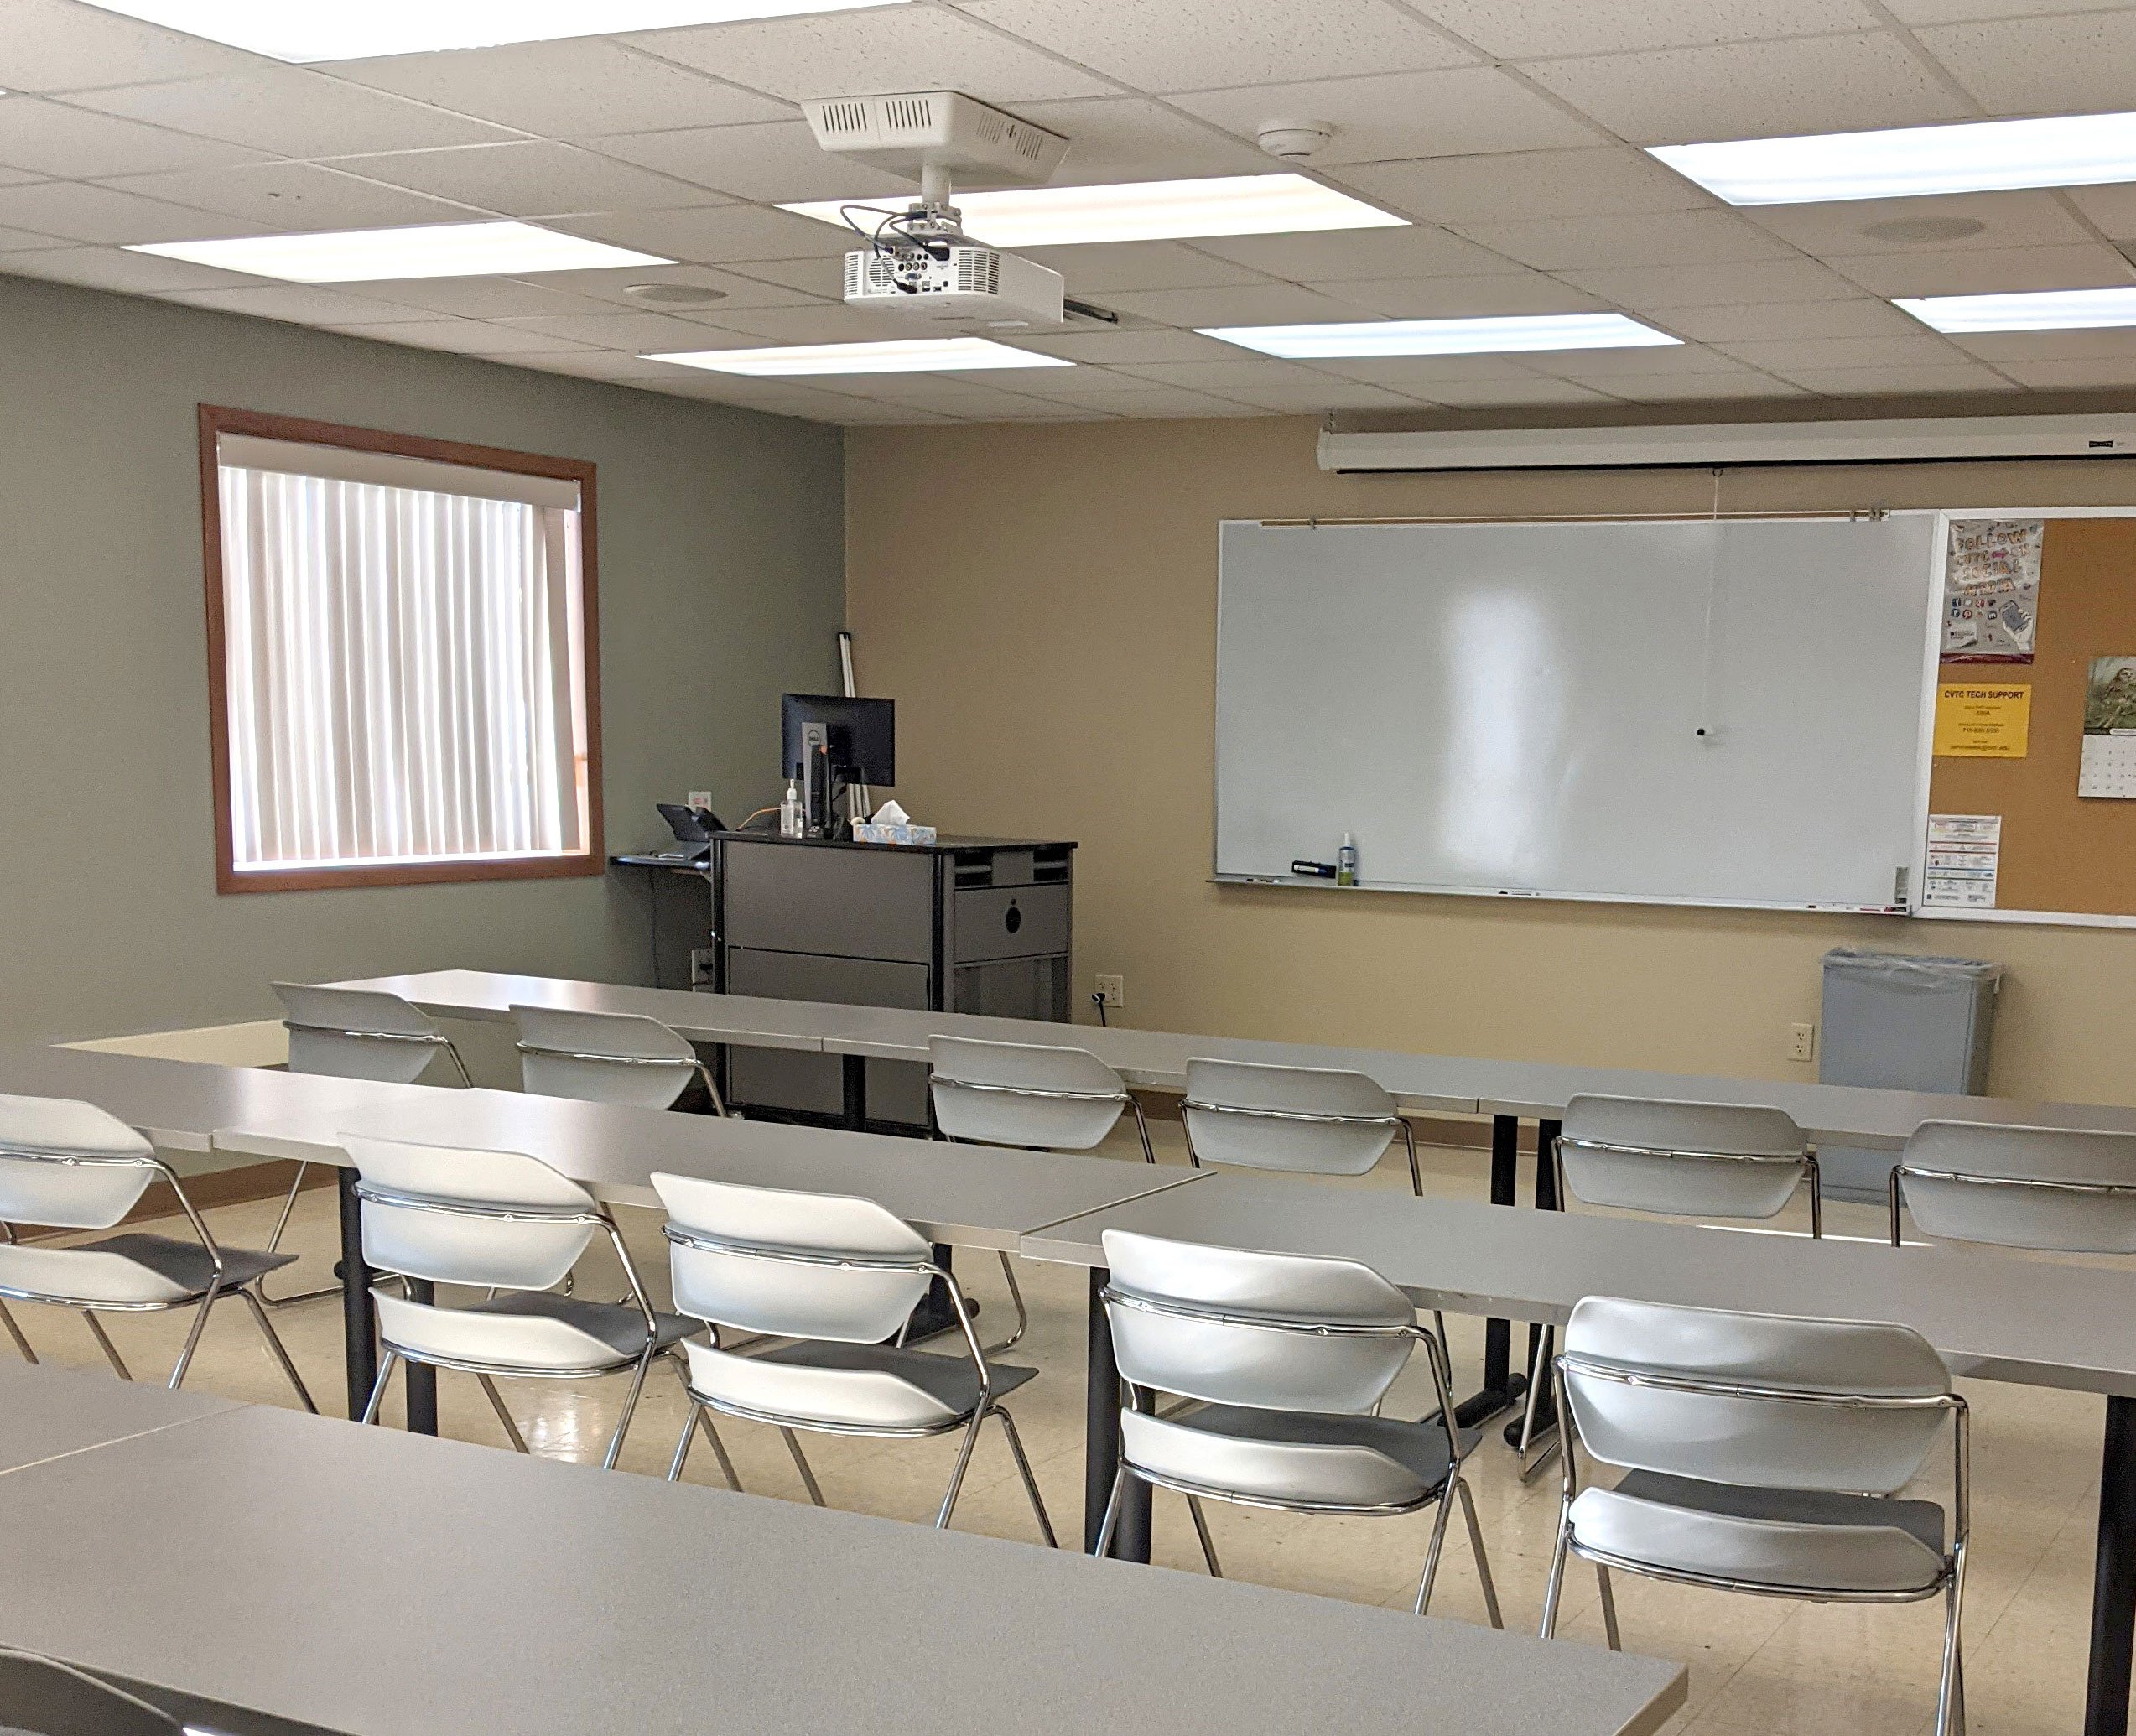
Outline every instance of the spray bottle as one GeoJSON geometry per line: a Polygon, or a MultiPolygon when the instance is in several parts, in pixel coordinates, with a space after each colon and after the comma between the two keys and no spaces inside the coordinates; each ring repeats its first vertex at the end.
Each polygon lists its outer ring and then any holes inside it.
{"type": "Polygon", "coordinates": [[[1353,834],[1345,832],[1338,854],[1336,881],[1338,886],[1354,887],[1358,883],[1358,854],[1353,834]]]}

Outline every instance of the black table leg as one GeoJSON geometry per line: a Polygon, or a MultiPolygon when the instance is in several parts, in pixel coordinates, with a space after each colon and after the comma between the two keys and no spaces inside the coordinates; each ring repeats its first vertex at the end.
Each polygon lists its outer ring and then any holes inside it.
{"type": "MultiPolygon", "coordinates": [[[[433,1366],[403,1362],[407,1428],[409,1432],[436,1436],[438,1432],[437,1370],[433,1366]]],[[[431,1281],[408,1279],[407,1285],[408,1299],[421,1305],[434,1305],[434,1286],[431,1281]]]]}
{"type": "Polygon", "coordinates": [[[843,1111],[844,1126],[850,1130],[865,1131],[867,1110],[866,1057],[858,1055],[847,1055],[842,1058],[843,1111]]]}
{"type": "MultiPolygon", "coordinates": [[[[1119,1436],[1121,1387],[1102,1295],[1110,1275],[1102,1266],[1089,1272],[1086,1408],[1086,1472],[1084,1543],[1085,1553],[1094,1551],[1119,1467],[1119,1436]]],[[[1148,1563],[1151,1551],[1151,1492],[1149,1485],[1130,1476],[1121,1489],[1120,1507],[1109,1552],[1113,1558],[1148,1563]]]]}
{"type": "MultiPolygon", "coordinates": [[[[1562,1210],[1552,1151],[1562,1127],[1557,1120],[1539,1121],[1534,1202],[1537,1210],[1562,1210]]],[[[1538,1401],[1531,1440],[1541,1440],[1556,1424],[1555,1411],[1547,1384],[1538,1401]]],[[[1509,1422],[1504,1432],[1506,1443],[1518,1450],[1526,1423],[1525,1415],[1509,1422]]],[[[1531,1323],[1528,1333],[1527,1366],[1533,1370],[1542,1336],[1542,1327],[1531,1323]]]]}
{"type": "MultiPolygon", "coordinates": [[[[1483,1389],[1456,1406],[1456,1419],[1462,1427],[1474,1427],[1518,1402],[1525,1392],[1527,1376],[1510,1370],[1510,1328],[1509,1321],[1489,1318],[1486,1323],[1483,1389]]],[[[1493,1117],[1490,1203],[1511,1207],[1517,1203],[1518,1118],[1502,1115],[1493,1117]]]]}
{"type": "Polygon", "coordinates": [[[2094,1593],[2084,1736],[2126,1736],[2131,1683],[2132,1640],[2136,1638],[2136,1399],[2111,1395],[2107,1400],[2097,1527],[2094,1593]]]}
{"type": "Polygon", "coordinates": [[[342,1256],[340,1266],[343,1290],[347,1413],[351,1421],[361,1417],[377,1376],[375,1310],[371,1294],[372,1273],[363,1260],[359,1201],[355,1192],[357,1172],[346,1166],[337,1171],[342,1256]]]}

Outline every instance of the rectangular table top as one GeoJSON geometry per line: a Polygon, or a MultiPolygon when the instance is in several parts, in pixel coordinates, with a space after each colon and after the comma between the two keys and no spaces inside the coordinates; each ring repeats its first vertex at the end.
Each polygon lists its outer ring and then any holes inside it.
{"type": "Polygon", "coordinates": [[[1671,1662],[1074,1554],[266,1409],[248,1407],[0,1477],[0,1524],[9,1541],[10,1571],[0,1578],[0,1633],[85,1667],[361,1736],[638,1736],[719,1728],[772,1736],[864,1730],[874,1736],[972,1736],[1115,1729],[1138,1707],[1183,1736],[1236,1736],[1239,1731],[1338,1729],[1374,1736],[1646,1736],[1685,1701],[1686,1671],[1671,1662]]]}
{"type": "Polygon", "coordinates": [[[651,1110],[511,1092],[403,1087],[393,1102],[344,1107],[329,1104],[296,1116],[234,1123],[216,1131],[216,1150],[254,1157],[347,1164],[338,1139],[344,1133],[532,1155],[585,1185],[599,1197],[629,1205],[658,1206],[648,1177],[660,1171],[746,1184],[867,1197],[944,1244],[1014,1252],[1022,1235],[1059,1219],[1206,1178],[1205,1172],[1116,1159],[1023,1151],[791,1125],[651,1110]]]}
{"type": "Polygon", "coordinates": [[[207,1394],[124,1381],[106,1370],[83,1370],[0,1360],[0,1474],[8,1474],[75,1453],[241,1408],[238,1401],[207,1394]]]}
{"type": "Polygon", "coordinates": [[[1024,1256],[1092,1268],[1105,1265],[1101,1234],[1109,1228],[1236,1248],[1351,1259],[1373,1267],[1426,1307],[1561,1324],[1583,1296],[1608,1295],[1694,1307],[1906,1323],[1923,1333],[1961,1375],[2136,1397],[2136,1269],[2062,1264],[2000,1250],[1942,1245],[1904,1246],[1563,1212],[1520,1210],[1301,1180],[1223,1173],[1203,1184],[1065,1221],[1024,1238],[1024,1256]]]}

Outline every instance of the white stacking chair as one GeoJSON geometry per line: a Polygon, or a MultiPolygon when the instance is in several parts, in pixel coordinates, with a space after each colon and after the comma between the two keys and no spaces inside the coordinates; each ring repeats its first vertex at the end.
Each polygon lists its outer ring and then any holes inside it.
{"type": "Polygon", "coordinates": [[[628,1372],[631,1381],[602,1462],[605,1469],[616,1463],[651,1363],[664,1354],[682,1371],[675,1348],[689,1329],[689,1322],[652,1308],[615,1222],[584,1188],[532,1156],[345,1136],[340,1140],[356,1168],[365,1261],[388,1280],[373,1289],[383,1356],[361,1421],[373,1422],[397,1364],[403,1361],[475,1374],[515,1450],[530,1450],[494,1383],[500,1378],[578,1379],[628,1372]],[[598,1234],[606,1235],[631,1292],[624,1302],[595,1302],[552,1292],[598,1234]],[[484,1288],[490,1295],[461,1306],[447,1306],[394,1292],[392,1278],[484,1288]]]}
{"type": "Polygon", "coordinates": [[[1365,1074],[1348,1071],[1203,1059],[1189,1059],[1182,1115],[1190,1159],[1197,1167],[1205,1163],[1317,1174],[1360,1176],[1374,1169],[1395,1138],[1403,1140],[1415,1194],[1423,1193],[1414,1133],[1390,1094],[1365,1074]]]}
{"type": "MultiPolygon", "coordinates": [[[[936,1129],[948,1141],[1028,1149],[1081,1151],[1094,1148],[1110,1134],[1124,1113],[1132,1110],[1146,1162],[1156,1162],[1143,1109],[1115,1070],[1087,1050],[995,1042],[936,1035],[929,1037],[931,1103],[936,1129]]],[[[1028,1326],[1028,1313],[1006,1251],[998,1255],[1017,1322],[1009,1337],[989,1349],[998,1353],[1019,1343],[1028,1326]]]]}
{"type": "MultiPolygon", "coordinates": [[[[1800,1127],[1785,1112],[1767,1107],[1582,1094],[1567,1104],[1553,1155],[1560,1200],[1676,1217],[1769,1219],[1784,1209],[1806,1182],[1812,1237],[1822,1237],[1822,1185],[1815,1152],[1800,1127]]],[[[1538,1338],[1520,1439],[1520,1477],[1525,1482],[1546,1462],[1553,1446],[1531,1457],[1553,1335],[1547,1328],[1538,1338]]]]}
{"type": "Polygon", "coordinates": [[[1590,1296],[1574,1308],[1556,1365],[1565,1437],[1562,1505],[1540,1632],[1553,1636],[1568,1553],[1596,1564],[1609,1645],[1620,1645],[1609,1575],[1613,1569],[1678,1583],[1813,1602],[1905,1603],[1944,1597],[1946,1619],[1936,1730],[1940,1736],[1963,1728],[1960,1633],[1968,1523],[1967,1408],[1928,1341],[1905,1326],[1741,1313],[1590,1296]],[[1894,1498],[1935,1452],[1948,1421],[1953,1457],[1952,1505],[1894,1498]],[[1614,1488],[1580,1488],[1574,1449],[1626,1474],[1614,1488]]]}
{"type": "Polygon", "coordinates": [[[1479,1437],[1455,1425],[1446,1349],[1396,1286],[1369,1266],[1352,1260],[1233,1250],[1108,1229],[1102,1239],[1110,1276],[1103,1295],[1120,1376],[1130,1384],[1130,1404],[1120,1412],[1120,1462],[1094,1553],[1105,1555],[1128,1477],[1186,1494],[1209,1573],[1222,1573],[1199,1503],[1206,1499],[1294,1513],[1394,1515],[1437,1505],[1415,1607],[1427,1610],[1452,1505],[1460,1502],[1491,1624],[1503,1626],[1483,1538],[1461,1465],[1479,1437]],[[1421,1342],[1432,1374],[1437,1413],[1418,1422],[1380,1415],[1386,1393],[1421,1342]],[[1166,1416],[1146,1407],[1146,1392],[1194,1401],[1198,1407],[1166,1416]]]}
{"type": "Polygon", "coordinates": [[[5,1302],[32,1302],[79,1310],[119,1378],[133,1378],[97,1316],[104,1312],[154,1312],[196,1306],[195,1313],[167,1385],[180,1387],[214,1305],[224,1295],[242,1297],[263,1339],[306,1410],[316,1408],[262,1304],[257,1288],[264,1275],[291,1262],[294,1257],[221,1245],[193,1206],[180,1180],[138,1133],[94,1104],[64,1099],[0,1095],[0,1320],[28,1362],[39,1360],[5,1302]],[[79,1246],[52,1247],[20,1243],[14,1225],[70,1230],[107,1230],[120,1223],[159,1178],[169,1184],[195,1238],[190,1240],[148,1233],[125,1233],[79,1246]]]}
{"type": "Polygon", "coordinates": [[[179,1720],[117,1687],[53,1658],[13,1648],[0,1648],[0,1736],[190,1736],[179,1720]]]}
{"type": "Polygon", "coordinates": [[[921,1233],[867,1199],[748,1187],[656,1172],[651,1179],[668,1210],[674,1307],[712,1327],[711,1344],[686,1340],[690,1407],[668,1476],[680,1479],[696,1429],[704,1427],[730,1488],[741,1487],[708,1413],[769,1424],[780,1430],[813,1503],[825,1505],[796,1432],[886,1438],[925,1438],[964,1431],[958,1457],[934,1525],[948,1526],[982,1427],[991,1416],[1000,1420],[1047,1545],[1058,1545],[1013,1418],[1001,1401],[1036,1376],[1036,1370],[990,1363],[960,1291],[948,1284],[967,1354],[953,1357],[891,1344],[935,1279],[948,1279],[921,1233]],[[781,1341],[744,1354],[720,1344],[727,1328],[781,1341]]]}
{"type": "MultiPolygon", "coordinates": [[[[472,1080],[457,1049],[428,1016],[402,997],[380,991],[277,982],[270,985],[284,1007],[289,1072],[399,1083],[415,1083],[441,1053],[450,1060],[464,1087],[472,1080]]],[[[308,1166],[299,1160],[267,1251],[278,1252],[303,1187],[308,1166]]],[[[279,1307],[339,1293],[338,1286],[325,1286],[279,1298],[260,1294],[270,1307],[279,1307]]]]}
{"type": "Polygon", "coordinates": [[[2136,1254],[2136,1134],[1934,1120],[1922,1123],[1910,1136],[1889,1180],[1889,1232],[1893,1245],[1900,1244],[1902,1207],[1911,1211],[1916,1228],[1931,1236],[2026,1249],[2113,1254],[2136,1254]]]}
{"type": "Polygon", "coordinates": [[[523,1089],[530,1094],[659,1110],[671,1108],[695,1079],[703,1081],[716,1115],[729,1113],[709,1069],[689,1042],[668,1027],[648,1016],[545,1008],[515,1004],[509,1008],[517,1024],[523,1089]]]}

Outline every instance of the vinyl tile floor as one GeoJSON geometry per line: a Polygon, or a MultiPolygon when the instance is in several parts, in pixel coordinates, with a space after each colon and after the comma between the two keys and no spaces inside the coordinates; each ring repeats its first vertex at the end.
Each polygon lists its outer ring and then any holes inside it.
{"type": "MultiPolygon", "coordinates": [[[[1973,1541],[1965,1607],[1966,1699],[1972,1736],[2045,1736],[2081,1727],[2103,1401],[2081,1395],[1966,1381],[1973,1417],[1973,1541]]],[[[1618,1577],[1615,1587],[1626,1647],[1688,1664],[1691,1699],[1668,1730],[1912,1736],[1931,1728],[1941,1624],[1941,1601],[1893,1608],[1797,1604],[1618,1577]]],[[[1406,1608],[1413,1603],[1431,1513],[1379,1520],[1294,1517],[1208,1503],[1209,1525],[1226,1575],[1321,1596],[1406,1608]]],[[[1028,1336],[1003,1359],[1040,1371],[1011,1401],[1059,1536],[1072,1548],[1081,1535],[1084,1274],[1078,1270],[1017,1261],[1016,1273],[1032,1318],[1028,1336]]],[[[1554,1463],[1525,1486],[1494,1424],[1469,1464],[1485,1541],[1507,1625],[1533,1632],[1539,1616],[1561,1491],[1554,1463]]],[[[817,1436],[804,1446],[831,1505],[929,1524],[941,1502],[955,1441],[875,1442],[817,1436]]],[[[615,1379],[506,1383],[504,1395],[533,1452],[597,1463],[615,1422],[626,1382],[615,1379]]],[[[242,1308],[217,1309],[187,1385],[261,1404],[295,1402],[242,1308]]],[[[956,1528],[1037,1542],[1039,1532],[1000,1431],[983,1436],[954,1517],[956,1528]]],[[[340,1310],[330,1297],[279,1307],[273,1318],[323,1411],[341,1411],[340,1310]]],[[[685,1415],[678,1383],[657,1373],[640,1403],[621,1462],[626,1474],[663,1476],[685,1415]]],[[[774,1429],[728,1421],[720,1430],[746,1489],[769,1498],[806,1500],[796,1468],[774,1429]]],[[[337,1242],[332,1190],[304,1193],[285,1245],[304,1257],[270,1286],[278,1292],[329,1284],[337,1242]]],[[[136,1375],[160,1379],[183,1337],[184,1316],[105,1317],[136,1375]]],[[[103,1357],[79,1316],[20,1305],[15,1312],[42,1359],[101,1368],[103,1357]]],[[[450,1436],[507,1448],[503,1432],[471,1376],[440,1375],[440,1426],[450,1436]]],[[[1483,1621],[1480,1586],[1458,1523],[1451,1528],[1432,1609],[1437,1616],[1483,1621]]],[[[1480,1151],[1427,1150],[1427,1191],[1452,1198],[1484,1198],[1488,1158],[1480,1151]]],[[[966,1251],[956,1264],[990,1341],[1011,1313],[999,1261],[966,1251]]],[[[1182,1501],[1157,1494],[1155,1557],[1167,1569],[1205,1571],[1182,1501]]],[[[656,1214],[623,1208],[617,1214],[657,1302],[665,1303],[665,1251],[656,1214]]],[[[1559,1634],[1574,1643],[1603,1643],[1593,1573],[1572,1564],[1559,1634]]],[[[260,1201],[212,1212],[216,1235],[235,1245],[264,1246],[278,1205],[260,1201]]],[[[1458,1390],[1478,1384],[1484,1323],[1448,1320],[1458,1390]]],[[[1829,1203],[1826,1233],[1881,1238],[1881,1208],[1829,1203]]],[[[1389,1413],[1417,1416],[1432,1408],[1428,1375],[1415,1363],[1395,1387],[1389,1413]]],[[[622,1295],[616,1263],[597,1250],[579,1271],[585,1293],[622,1295]]],[[[1331,1186],[1407,1188],[1398,1156],[1369,1176],[1331,1186]]],[[[1177,1123],[1153,1123],[1162,1162],[1184,1162],[1177,1123]]],[[[685,1474],[694,1482],[720,1475],[700,1439],[685,1474]]],[[[1921,1493],[1944,1495],[1948,1459],[1932,1458],[1921,1493]]],[[[382,1414],[389,1427],[403,1421],[398,1380],[382,1414]]],[[[1125,1161],[1138,1154],[1117,1137],[1108,1151],[1125,1161]]]]}

